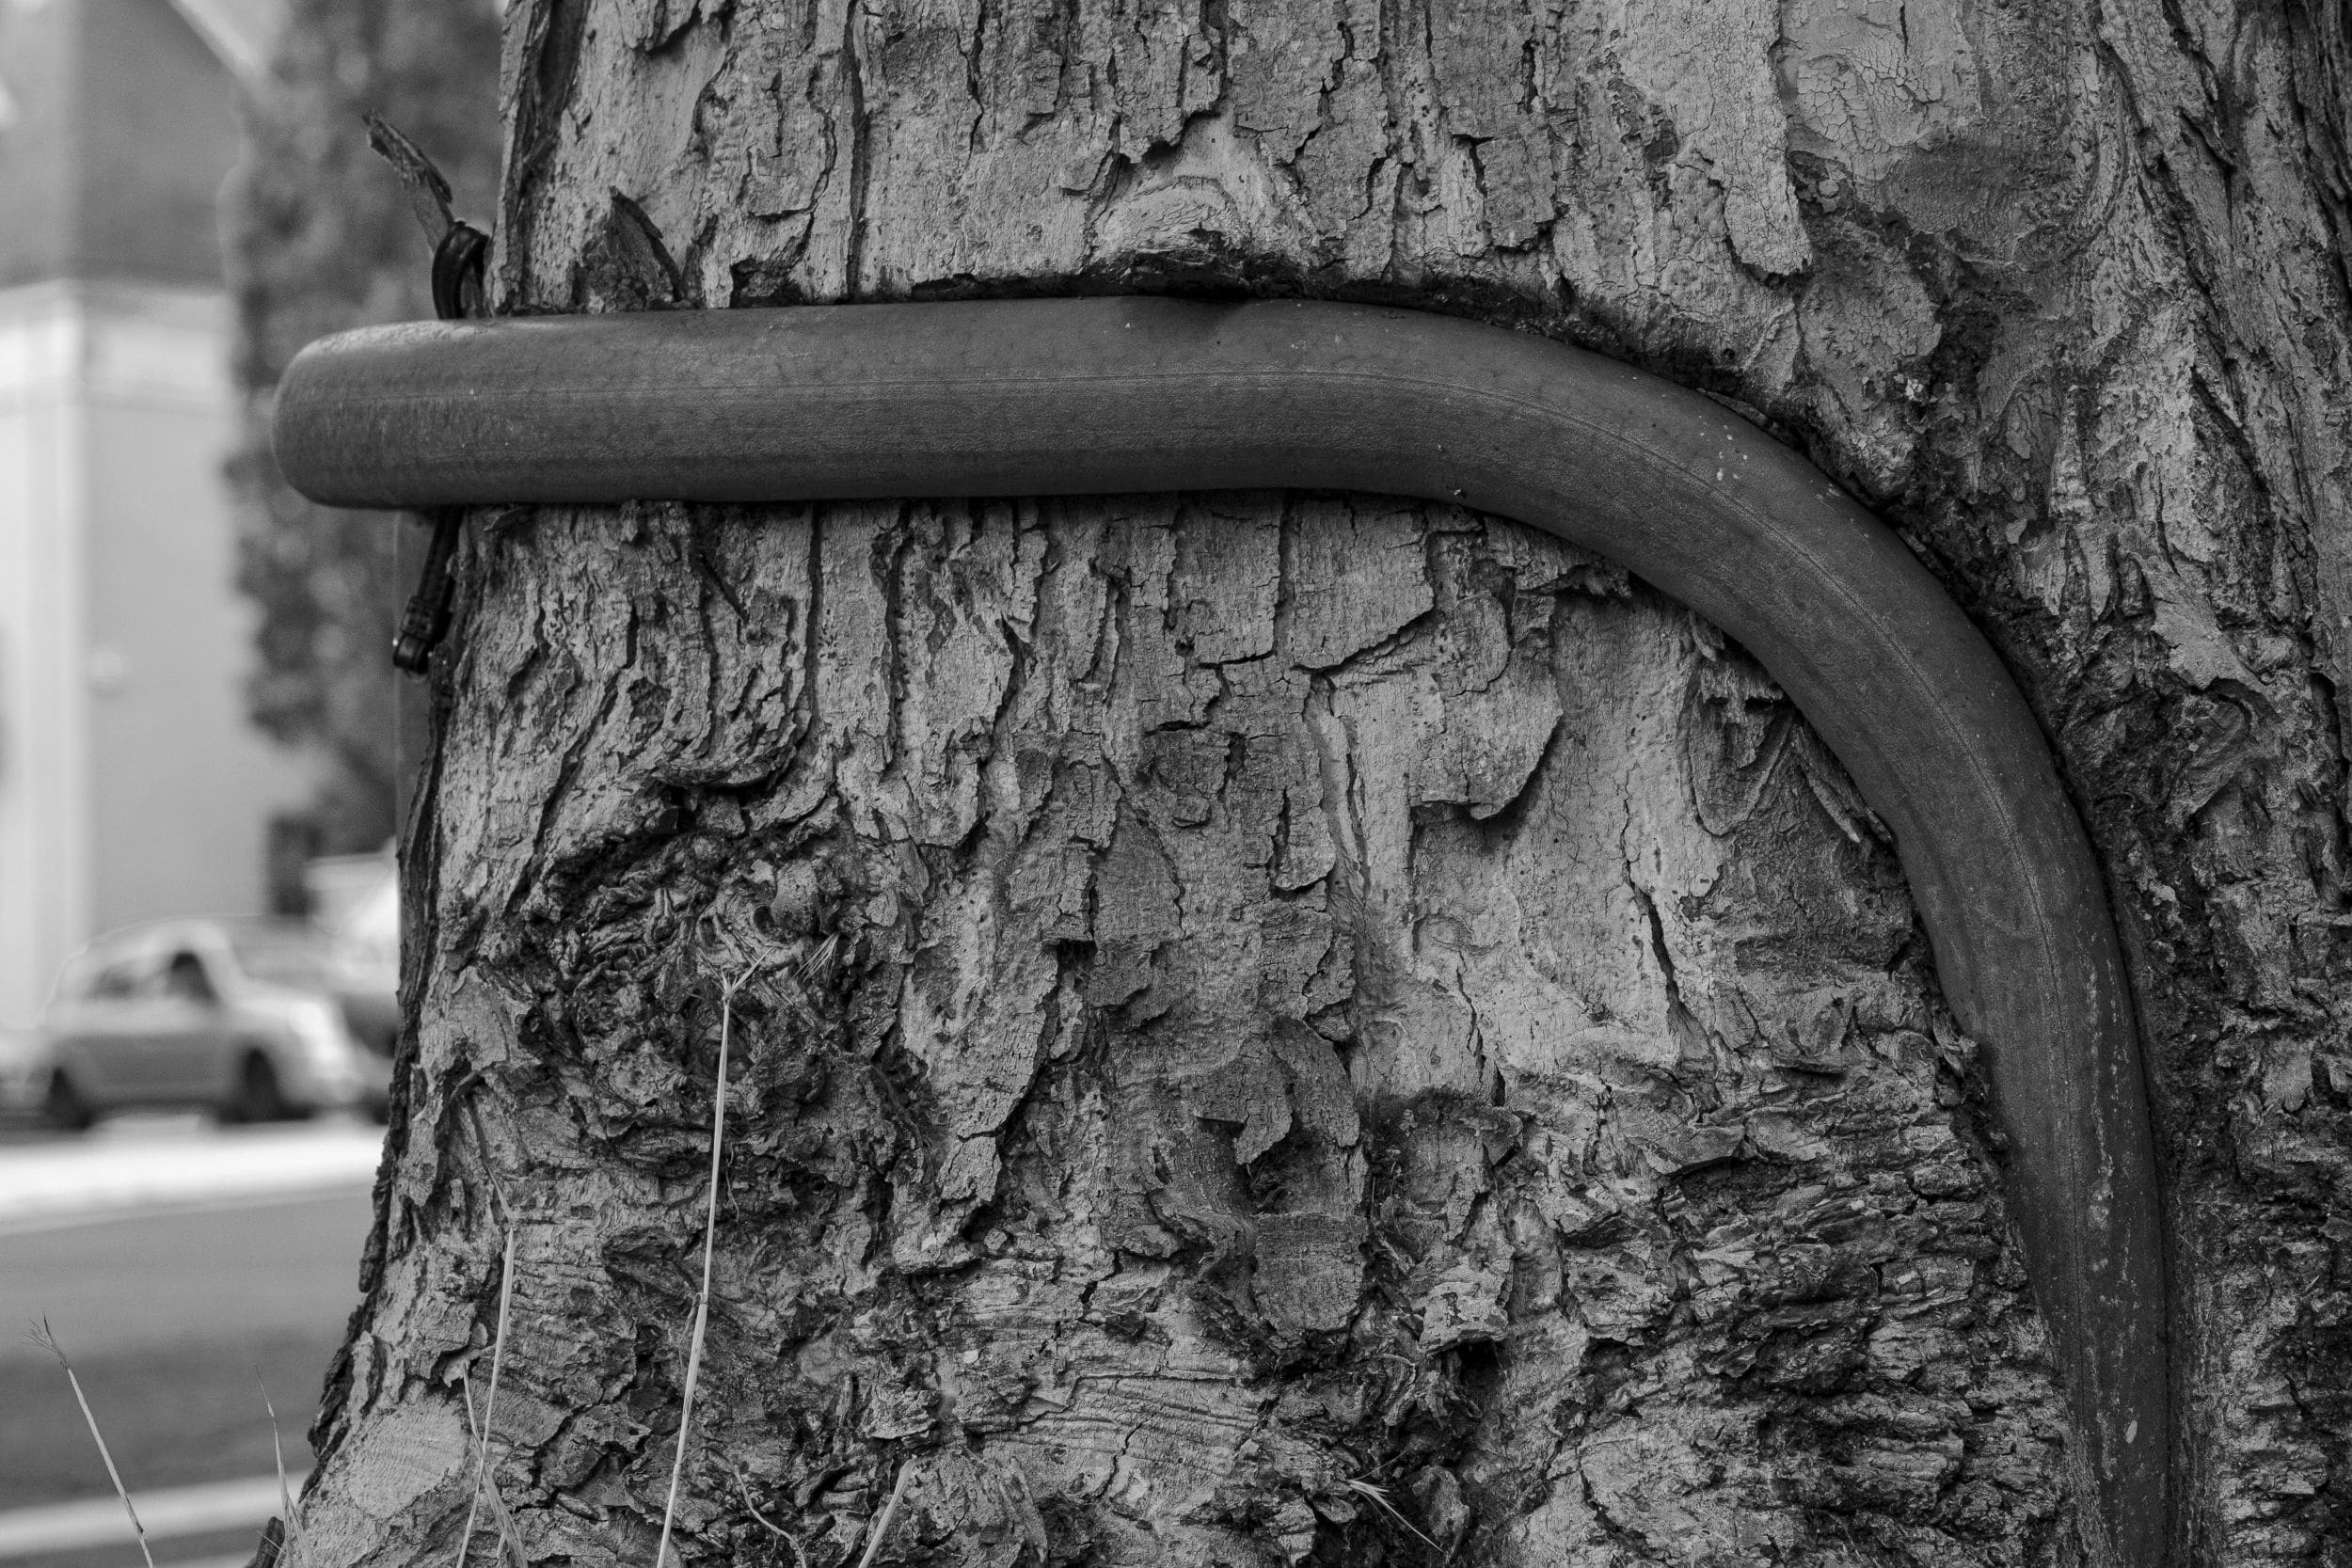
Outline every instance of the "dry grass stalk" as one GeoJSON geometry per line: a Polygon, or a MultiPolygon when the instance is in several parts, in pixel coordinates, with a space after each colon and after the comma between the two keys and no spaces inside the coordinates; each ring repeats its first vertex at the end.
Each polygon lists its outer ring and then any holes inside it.
{"type": "MultiPolygon", "coordinates": [[[[791,1538],[785,1528],[767,1517],[758,1508],[750,1492],[748,1481],[740,1470],[728,1462],[727,1467],[736,1483],[745,1508],[755,1521],[773,1535],[793,1545],[791,1538]]],[[[797,1558],[798,1550],[795,1544],[794,1549],[797,1558]]]]}
{"type": "Polygon", "coordinates": [[[700,1283],[692,1324],[674,1462],[656,1559],[656,1568],[667,1568],[706,1333],[715,1246],[715,1228],[720,1195],[733,1005],[736,994],[754,973],[748,969],[722,986],[722,1031],[717,1062],[700,1283]]]}
{"type": "Polygon", "coordinates": [[[293,1500],[283,1456],[280,1430],[272,1400],[257,1367],[255,1370],[256,1382],[261,1390],[271,1429],[274,1455],[281,1505],[282,1538],[279,1549],[273,1557],[290,1555],[298,1544],[299,1532],[296,1511],[293,1500]]]}
{"type": "Polygon", "coordinates": [[[1437,1543],[1408,1521],[1390,1501],[1383,1487],[1366,1481],[1351,1479],[1343,1483],[1349,1489],[1372,1501],[1402,1529],[1433,1550],[1442,1551],[1437,1543]]]}
{"type": "Polygon", "coordinates": [[[155,1568],[146,1532],[105,1442],[72,1364],[45,1318],[28,1334],[32,1342],[54,1356],[64,1370],[111,1481],[130,1520],[148,1568],[155,1568]]]}
{"type": "Polygon", "coordinates": [[[859,1568],[871,1568],[886,1544],[912,1477],[913,1465],[901,1462],[891,1493],[860,1560],[859,1568]]]}
{"type": "MultiPolygon", "coordinates": [[[[527,1568],[527,1562],[512,1513],[504,1501],[494,1474],[487,1478],[486,1493],[504,1550],[516,1568],[527,1568]]],[[[481,1424],[477,1421],[470,1390],[470,1379],[460,1373],[460,1386],[470,1433],[478,1445],[486,1445],[486,1436],[481,1424]]]]}
{"type": "MultiPolygon", "coordinates": [[[[723,1172],[726,1101],[734,1000],[764,967],[749,957],[732,934],[722,927],[717,931],[744,967],[721,986],[722,1027],[714,1085],[714,1102],[699,1287],[690,1339],[688,1365],[681,1393],[680,1417],[655,1568],[669,1568],[675,1518],[707,1331],[715,1249],[715,1231],[723,1172]]],[[[830,960],[838,944],[838,935],[829,937],[795,970],[794,982],[803,981],[818,967],[830,960]]],[[[759,1521],[791,1544],[796,1558],[800,1555],[797,1544],[763,1517],[759,1521]]],[[[792,998],[796,1011],[805,1016],[810,1012],[804,999],[792,998]]]]}
{"type": "MultiPolygon", "coordinates": [[[[505,1214],[505,1246],[490,1378],[477,1441],[477,1465],[456,1568],[465,1568],[477,1519],[481,1496],[487,1473],[496,1402],[510,1319],[518,1231],[510,1210],[500,1204],[505,1214]]],[[[471,1418],[469,1389],[467,1395],[469,1422],[471,1418]]]]}

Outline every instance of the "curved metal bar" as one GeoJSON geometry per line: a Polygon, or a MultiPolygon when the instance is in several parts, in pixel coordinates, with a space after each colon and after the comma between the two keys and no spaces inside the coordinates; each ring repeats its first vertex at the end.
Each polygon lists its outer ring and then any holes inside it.
{"type": "Polygon", "coordinates": [[[747,502],[863,497],[966,497],[1296,486],[1391,493],[1458,502],[1540,528],[1618,562],[1740,641],[1788,691],[1894,832],[1955,1016],[1983,1044],[2015,1221],[2072,1404],[2086,1531],[2093,1561],[2153,1565],[2167,1559],[2169,1429],[2166,1270],[2153,1140],[2128,990],[2099,870],[2031,714],[1984,640],[1900,542],[1800,457],[1708,400],[1648,374],[1530,336],[1417,312],[1316,303],[1203,304],[1118,298],[585,316],[405,325],[343,335],[306,349],[280,385],[276,436],[279,466],[297,489],[330,505],[415,508],[470,503],[747,502]]]}

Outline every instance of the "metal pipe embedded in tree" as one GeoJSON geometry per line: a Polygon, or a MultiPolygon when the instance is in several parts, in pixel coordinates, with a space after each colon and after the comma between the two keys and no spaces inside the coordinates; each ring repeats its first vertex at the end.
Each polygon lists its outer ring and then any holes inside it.
{"type": "Polygon", "coordinates": [[[326,504],[412,509],[476,503],[756,502],[868,497],[976,497],[1300,486],[1400,494],[1460,503],[1539,528],[1616,561],[1741,641],[1788,693],[1893,831],[1954,1014],[1984,1045],[2015,1220],[2072,1402],[2093,1560],[2149,1565],[2167,1560],[2169,1419],[2165,1261],[2153,1139],[2127,985],[2099,871],[2038,727],[1997,656],[1903,545],[1803,459],[1709,401],[1642,372],[1529,336],[1418,312],[1312,303],[1200,304],[1120,298],[581,316],[406,325],[346,334],[306,349],[285,376],[277,404],[278,459],[294,486],[326,504]]]}

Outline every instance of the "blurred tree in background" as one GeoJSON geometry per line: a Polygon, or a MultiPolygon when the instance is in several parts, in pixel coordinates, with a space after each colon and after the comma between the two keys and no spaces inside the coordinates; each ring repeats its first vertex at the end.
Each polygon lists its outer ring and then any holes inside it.
{"type": "Polygon", "coordinates": [[[315,337],[358,325],[431,316],[427,247],[396,179],[370,150],[362,116],[376,111],[417,139],[451,179],[462,212],[487,217],[497,177],[498,10],[494,0],[289,0],[270,90],[247,103],[249,152],[224,198],[224,242],[240,319],[239,381],[245,394],[246,436],[231,478],[246,505],[239,583],[262,609],[249,701],[253,720],[279,740],[317,752],[326,766],[305,847],[313,854],[372,849],[390,836],[406,801],[405,771],[423,752],[426,720],[423,690],[392,671],[388,650],[424,543],[418,528],[379,515],[321,509],[286,487],[270,454],[268,432],[275,385],[293,355],[315,337]]]}

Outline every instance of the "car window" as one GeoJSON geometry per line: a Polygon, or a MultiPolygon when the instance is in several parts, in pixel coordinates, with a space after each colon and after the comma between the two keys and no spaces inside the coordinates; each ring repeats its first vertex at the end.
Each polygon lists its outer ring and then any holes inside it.
{"type": "Polygon", "coordinates": [[[115,1001],[130,999],[140,994],[142,981],[150,972],[147,956],[135,954],[115,958],[99,966],[89,977],[83,989],[83,994],[93,1000],[115,1001]]]}
{"type": "Polygon", "coordinates": [[[215,1000],[215,992],[200,958],[190,949],[175,950],[155,974],[151,994],[176,1001],[208,1003],[215,1000]]]}

